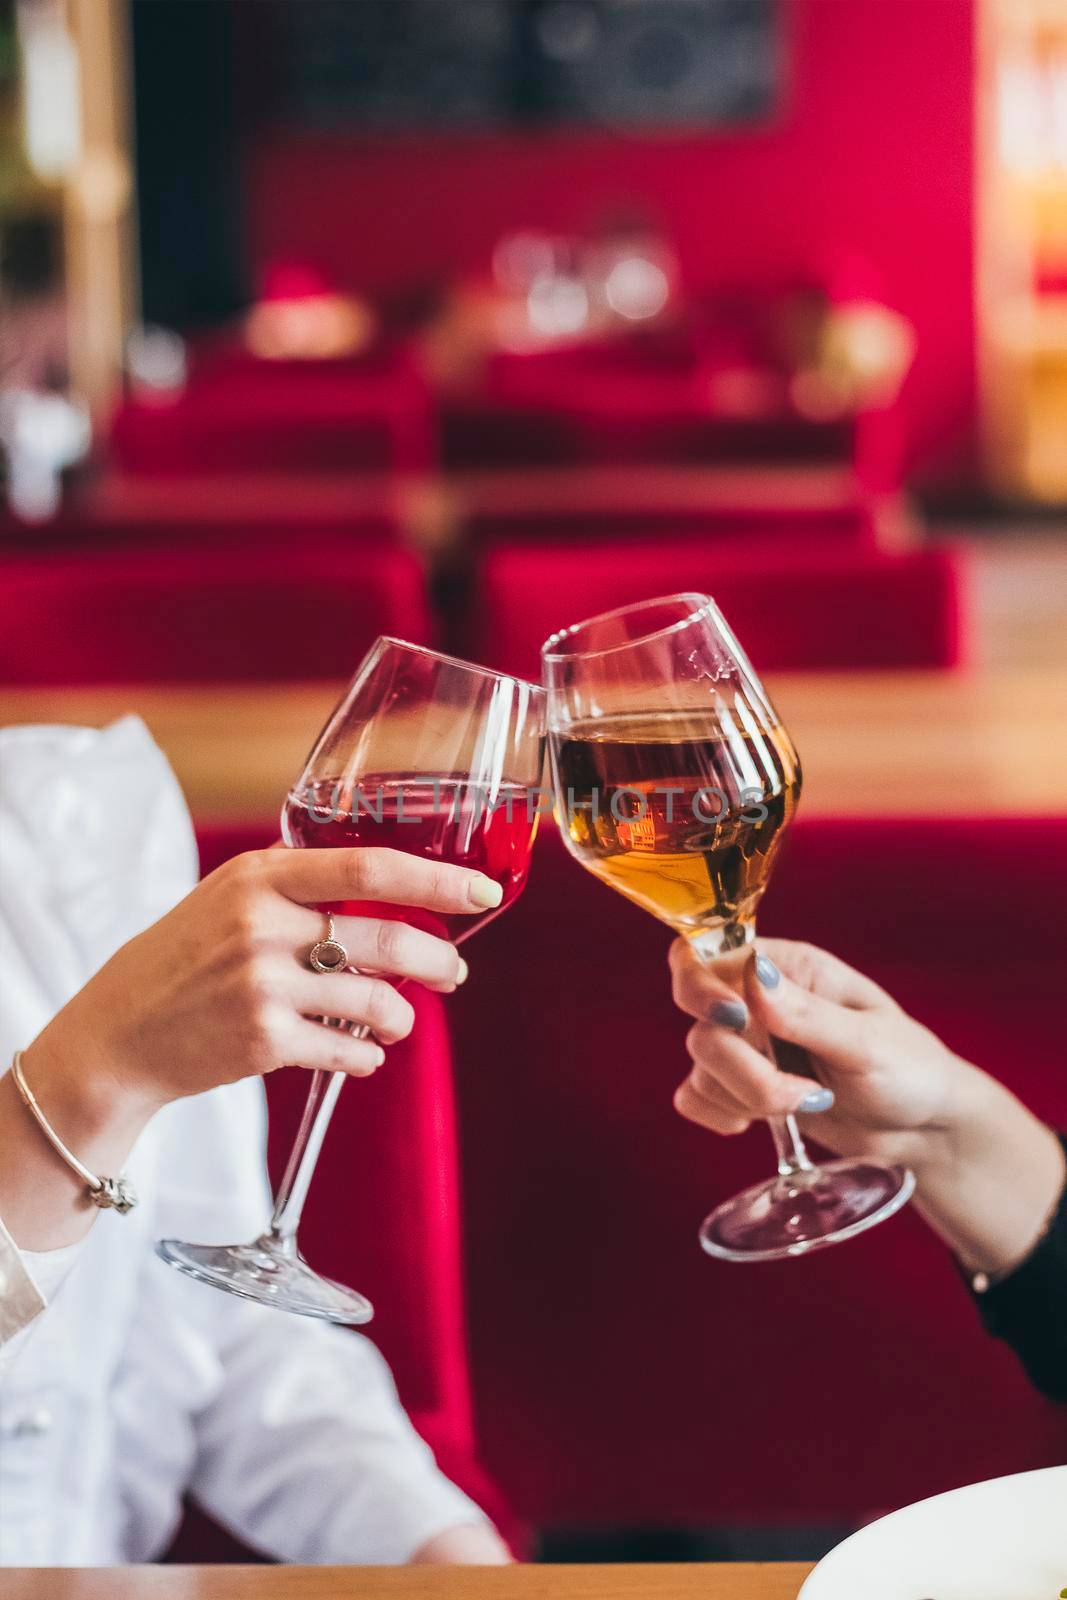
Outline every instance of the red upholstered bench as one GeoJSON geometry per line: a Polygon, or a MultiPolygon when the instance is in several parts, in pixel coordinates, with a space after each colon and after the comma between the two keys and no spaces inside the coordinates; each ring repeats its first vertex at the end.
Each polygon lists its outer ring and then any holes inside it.
{"type": "Polygon", "coordinates": [[[348,676],[378,633],[394,633],[418,642],[429,642],[432,632],[421,568],[412,554],[399,548],[354,546],[339,537],[292,546],[223,540],[209,546],[127,548],[105,552],[62,551],[46,557],[10,557],[0,564],[0,682],[10,684],[65,684],[152,682],[269,681],[348,676]]]}
{"type": "MultiPolygon", "coordinates": [[[[946,1253],[910,1213],[850,1244],[803,1261],[747,1268],[709,1262],[696,1246],[696,1225],[714,1202],[770,1170],[771,1144],[762,1128],[735,1142],[716,1139],[681,1122],[670,1099],[685,1070],[685,1020],[670,1004],[665,929],[579,870],[551,830],[539,845],[528,890],[494,934],[471,945],[471,980],[445,1007],[456,1057],[463,1163],[463,1234],[477,1439],[492,1476],[525,1521],[542,1526],[664,1526],[840,1522],[972,1479],[1060,1460],[1067,1445],[1067,1418],[1031,1393],[1010,1353],[986,1339],[946,1253]]],[[[1060,909],[1067,886],[1067,820],[800,819],[767,898],[765,930],[819,941],[870,973],[953,1046],[1004,1078],[1043,1116],[1067,1125],[1060,1005],[1067,938],[1060,909]]],[[[440,1081],[414,1049],[432,1042],[434,1000],[428,1018],[378,1078],[345,1091],[309,1204],[307,1248],[316,1264],[369,1290],[381,1309],[375,1328],[428,1437],[437,1440],[426,1394],[450,1394],[446,1413],[460,1416],[467,1380],[446,1357],[460,1346],[418,1314],[417,1295],[435,1296],[434,1284],[404,1278],[416,1261],[433,1274],[456,1256],[391,1247],[393,1231],[426,1221],[405,1186],[425,1175],[391,1139],[440,1126],[440,1081]]],[[[274,1162],[287,1144],[303,1083],[295,1072],[272,1083],[274,1162]]],[[[268,836],[201,830],[204,866],[268,836]]],[[[434,1302],[454,1318],[458,1301],[447,1293],[434,1302]]]]}
{"type": "Polygon", "coordinates": [[[695,463],[728,462],[850,462],[855,449],[855,419],[850,416],[826,421],[809,419],[788,405],[783,379],[776,382],[783,394],[755,415],[740,415],[714,405],[713,372],[697,347],[687,351],[642,350],[636,341],[529,353],[496,352],[489,358],[476,392],[446,397],[442,407],[442,453],[446,465],[457,467],[648,462],[695,463]]]}
{"type": "Polygon", "coordinates": [[[587,544],[598,541],[709,540],[724,554],[746,548],[758,557],[768,553],[809,552],[813,550],[874,547],[875,539],[871,507],[861,499],[826,505],[797,506],[784,499],[782,503],[724,499],[722,504],[695,503],[657,506],[653,498],[639,491],[639,481],[628,504],[576,504],[524,509],[520,502],[512,509],[479,512],[467,519],[467,533],[478,548],[490,548],[497,543],[587,544]]]}
{"type": "MultiPolygon", "coordinates": [[[[681,1121],[671,1099],[686,1070],[685,1019],[672,1007],[665,961],[669,932],[580,870],[551,830],[538,846],[527,892],[493,933],[470,947],[471,980],[449,1003],[463,1136],[466,1256],[478,1433],[488,1465],[521,1515],[538,1526],[631,1527],[839,1523],[971,1480],[1064,1460],[1067,1414],[1035,1396],[1009,1352],[986,1337],[947,1254],[911,1212],[848,1244],[799,1261],[746,1267],[711,1262],[699,1250],[695,1230],[712,1204],[771,1171],[772,1143],[762,1127],[738,1140],[718,1139],[681,1121]]],[[[765,931],[815,940],[864,968],[953,1046],[1006,1080],[1041,1114],[1067,1126],[1061,995],[1067,962],[1067,819],[930,820],[799,820],[766,901],[765,931]]]]}
{"type": "Polygon", "coordinates": [[[937,667],[957,665],[964,651],[965,561],[960,551],[919,551],[901,554],[843,550],[761,556],[756,548],[737,552],[711,540],[648,540],[623,544],[497,544],[484,553],[465,643],[469,652],[493,667],[526,676],[540,677],[539,649],[546,637],[561,627],[635,600],[689,590],[712,594],[759,670],[937,667]]]}
{"type": "Polygon", "coordinates": [[[47,525],[25,524],[9,514],[0,514],[0,550],[6,553],[49,552],[78,546],[94,552],[128,546],[204,545],[211,549],[221,540],[244,544],[256,553],[266,544],[282,544],[293,553],[307,544],[314,548],[326,541],[372,545],[398,542],[406,516],[397,484],[390,478],[346,478],[329,474],[294,475],[267,471],[232,475],[199,474],[170,478],[128,476],[111,472],[75,489],[47,525]]]}
{"type": "Polygon", "coordinates": [[[123,401],[112,420],[110,447],[118,468],[129,474],[169,477],[205,473],[227,474],[248,472],[343,473],[377,471],[425,472],[435,455],[432,407],[425,382],[409,352],[396,348],[356,360],[271,362],[236,353],[194,361],[190,386],[170,402],[123,401]]]}

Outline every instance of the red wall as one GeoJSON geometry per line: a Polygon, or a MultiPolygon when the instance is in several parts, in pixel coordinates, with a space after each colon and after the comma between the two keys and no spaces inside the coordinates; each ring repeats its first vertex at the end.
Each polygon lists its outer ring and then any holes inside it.
{"type": "Polygon", "coordinates": [[[251,152],[249,187],[253,263],[275,255],[307,257],[357,288],[381,289],[484,266],[496,238],[517,225],[579,228],[630,197],[657,214],[676,240],[687,281],[698,287],[789,279],[830,271],[852,251],[874,264],[883,297],[913,318],[921,350],[910,381],[911,459],[919,476],[949,470],[968,458],[975,410],[972,287],[972,0],[785,0],[788,94],[775,124],[756,132],[628,138],[597,131],[543,135],[459,134],[368,139],[273,133],[251,152]]]}

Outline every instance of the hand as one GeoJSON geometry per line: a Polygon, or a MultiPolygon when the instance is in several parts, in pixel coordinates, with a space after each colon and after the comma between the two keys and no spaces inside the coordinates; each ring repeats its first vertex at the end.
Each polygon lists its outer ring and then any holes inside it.
{"type": "Polygon", "coordinates": [[[723,1135],[744,1132],[752,1120],[796,1112],[816,1117],[811,1134],[834,1152],[919,1164],[924,1141],[941,1136],[963,1112],[969,1075],[981,1076],[953,1054],[931,1031],[909,1017],[881,987],[826,952],[805,944],[761,939],[758,953],[742,949],[703,965],[683,939],[671,949],[674,1000],[697,1020],[686,1041],[694,1066],[674,1099],[679,1112],[723,1135]],[[764,1030],[778,1043],[778,1068],[756,1046],[764,1030]]]}
{"type": "Polygon", "coordinates": [[[410,1557],[411,1564],[483,1565],[511,1564],[514,1558],[496,1530],[487,1523],[469,1523],[451,1528],[429,1540],[410,1557]]]}
{"type": "Polygon", "coordinates": [[[387,849],[322,851],[270,850],[238,856],[209,876],[170,913],[122,948],[58,1014],[25,1054],[26,1075],[36,1090],[50,1074],[74,1071],[80,1083],[93,1082],[101,1092],[153,1110],[168,1101],[289,1064],[365,1076],[385,1060],[381,1045],[406,1037],[414,1021],[411,1004],[379,971],[449,993],[466,977],[466,966],[453,945],[401,921],[339,916],[335,930],[359,972],[320,975],[309,968],[306,954],[325,932],[321,903],[377,900],[449,913],[480,912],[500,893],[498,885],[476,872],[387,849]],[[375,1038],[362,1040],[313,1019],[327,1015],[370,1030],[375,1038]]]}
{"type": "Polygon", "coordinates": [[[722,1134],[741,1133],[755,1119],[797,1112],[806,1132],[832,1151],[910,1165],[916,1173],[918,1209],[970,1270],[1003,1273],[1022,1260],[1040,1233],[1064,1185],[1064,1152],[1057,1138],[1002,1085],[949,1050],[932,1032],[911,1018],[878,985],[822,950],[788,941],[760,940],[757,951],[742,949],[703,965],[681,939],[670,950],[675,1000],[696,1021],[686,1040],[693,1065],[674,1100],[682,1116],[722,1134]],[[777,1043],[779,1069],[756,1046],[768,1035],[777,1043]]]}
{"type": "MultiPolygon", "coordinates": [[[[381,1045],[405,1037],[413,1023],[412,1006],[380,972],[447,992],[464,980],[467,968],[453,945],[400,921],[361,916],[336,918],[336,932],[360,973],[316,974],[307,963],[308,951],[325,933],[322,903],[377,901],[455,914],[483,912],[500,903],[501,887],[478,872],[385,849],[269,850],[239,856],[208,877],[169,914],[121,948],[54,1018],[23,1054],[25,1076],[54,1128],[91,1171],[116,1174],[148,1119],[169,1101],[289,1064],[366,1076],[385,1059],[381,1045]],[[374,1039],[358,1039],[316,1020],[325,1015],[371,1031],[374,1039]]],[[[7,1074],[0,1078],[0,1214],[19,1245],[34,1250],[58,1249],[83,1235],[95,1214],[80,1179],[49,1149],[7,1074]]]]}

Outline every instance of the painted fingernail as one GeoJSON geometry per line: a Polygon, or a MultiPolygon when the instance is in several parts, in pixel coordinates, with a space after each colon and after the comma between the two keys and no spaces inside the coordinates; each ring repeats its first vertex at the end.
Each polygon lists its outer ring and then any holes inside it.
{"type": "Polygon", "coordinates": [[[710,1013],[711,1020],[729,1029],[739,1032],[743,1031],[748,1022],[748,1009],[741,1000],[718,1000],[712,1007],[710,1013]]]}
{"type": "Polygon", "coordinates": [[[821,1087],[808,1093],[796,1108],[798,1112],[808,1114],[824,1112],[833,1106],[835,1098],[833,1091],[825,1087],[821,1087]]]}
{"type": "Polygon", "coordinates": [[[467,979],[469,975],[469,968],[464,958],[459,957],[458,967],[455,980],[457,985],[462,985],[467,979]]]}
{"type": "Polygon", "coordinates": [[[757,955],[755,963],[755,969],[758,980],[765,988],[772,989],[777,987],[781,980],[781,973],[774,963],[768,958],[762,955],[757,955]]]}
{"type": "Polygon", "coordinates": [[[469,886],[469,896],[473,904],[483,909],[493,909],[500,906],[503,898],[503,889],[500,884],[484,876],[478,876],[471,880],[469,886]]]}

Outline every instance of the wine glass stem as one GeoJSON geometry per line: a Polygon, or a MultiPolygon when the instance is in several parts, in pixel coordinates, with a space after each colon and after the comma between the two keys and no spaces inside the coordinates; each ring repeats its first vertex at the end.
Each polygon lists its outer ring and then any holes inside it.
{"type": "Polygon", "coordinates": [[[276,1196],[268,1234],[273,1243],[282,1250],[295,1253],[297,1228],[324,1138],[346,1074],[340,1071],[330,1073],[317,1069],[313,1075],[301,1122],[276,1196]]]}
{"type": "Polygon", "coordinates": [[[768,1123],[774,1141],[777,1157],[779,1175],[784,1178],[796,1176],[799,1172],[811,1172],[815,1170],[807,1152],[795,1118],[791,1113],[783,1118],[769,1118],[768,1123]]]}
{"type": "MultiPolygon", "coordinates": [[[[779,1176],[784,1179],[817,1170],[808,1155],[794,1115],[790,1114],[784,1117],[771,1117],[767,1119],[776,1150],[779,1176]]],[[[778,1069],[778,1063],[773,1041],[766,1026],[751,1015],[743,1036],[778,1069]]],[[[731,950],[754,944],[755,922],[727,923],[720,937],[719,950],[731,950]]],[[[691,944],[700,961],[710,961],[717,952],[698,936],[691,944]]]]}

